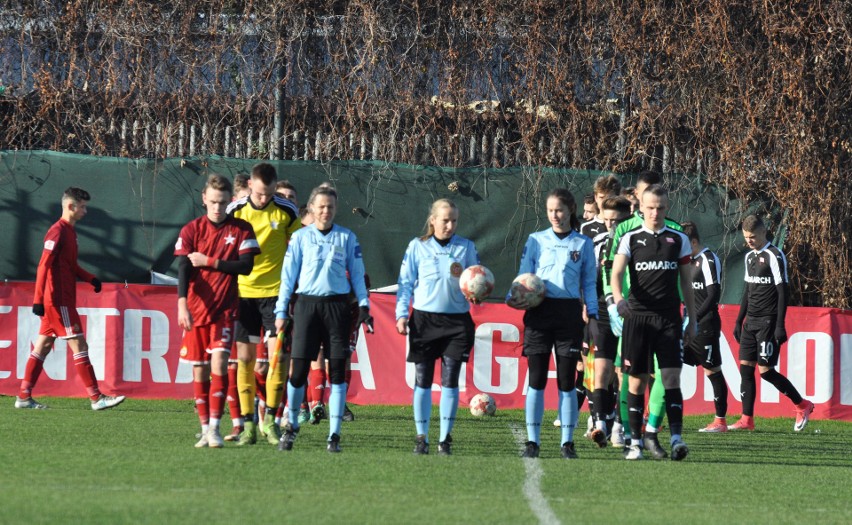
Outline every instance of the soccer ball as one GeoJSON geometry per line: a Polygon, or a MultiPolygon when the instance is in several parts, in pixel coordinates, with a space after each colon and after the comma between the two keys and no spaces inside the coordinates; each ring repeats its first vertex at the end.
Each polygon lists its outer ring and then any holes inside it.
{"type": "Polygon", "coordinates": [[[483,265],[474,265],[465,269],[462,273],[459,279],[459,286],[464,296],[469,300],[477,302],[481,302],[490,295],[494,287],[494,277],[491,271],[483,265]]]}
{"type": "Polygon", "coordinates": [[[523,299],[529,304],[531,308],[539,305],[544,300],[546,288],[542,279],[533,273],[525,273],[516,277],[513,282],[510,290],[511,298],[516,299],[523,299]]]}
{"type": "Polygon", "coordinates": [[[496,413],[496,402],[490,395],[483,393],[479,393],[472,398],[469,405],[471,414],[474,416],[480,417],[485,415],[492,416],[496,413]]]}

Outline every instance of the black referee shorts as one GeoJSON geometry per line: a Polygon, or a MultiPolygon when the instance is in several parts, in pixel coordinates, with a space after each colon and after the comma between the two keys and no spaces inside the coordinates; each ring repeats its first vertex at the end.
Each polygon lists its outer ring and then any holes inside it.
{"type": "Polygon", "coordinates": [[[332,296],[312,296],[300,295],[294,306],[293,321],[293,329],[292,358],[313,361],[317,358],[321,344],[325,351],[327,359],[344,359],[349,356],[349,344],[352,320],[348,294],[332,296]]]}
{"type": "Polygon", "coordinates": [[[549,353],[555,348],[556,354],[562,357],[568,357],[579,359],[583,341],[585,324],[582,319],[582,306],[579,300],[573,299],[560,299],[546,298],[539,306],[529,310],[524,315],[524,332],[523,355],[527,356],[549,353]]]}
{"type": "Polygon", "coordinates": [[[433,361],[441,357],[446,356],[458,361],[467,362],[475,340],[475,326],[470,313],[454,314],[442,314],[413,310],[409,320],[409,352],[406,361],[416,363],[433,361]]]}

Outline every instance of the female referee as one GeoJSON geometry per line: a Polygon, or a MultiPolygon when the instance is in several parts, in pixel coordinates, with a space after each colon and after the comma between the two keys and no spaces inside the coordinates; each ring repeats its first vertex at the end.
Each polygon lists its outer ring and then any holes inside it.
{"type": "Polygon", "coordinates": [[[319,186],[312,191],[307,204],[314,218],[314,223],[298,230],[292,235],[284,260],[279,296],[275,309],[277,331],[283,331],[288,321],[288,308],[294,288],[299,297],[294,306],[293,340],[291,358],[291,375],[286,387],[289,401],[288,420],[279,443],[279,450],[291,450],[299,429],[298,413],[305,394],[305,386],[311,362],[316,360],[321,344],[326,349],[331,387],[328,406],[330,425],[327,450],[333,453],[340,452],[340,432],[346,397],[345,364],[350,349],[349,342],[352,323],[349,293],[354,290],[359,306],[357,325],[364,323],[372,333],[372,318],[369,313],[369,300],[364,278],[365,270],[359,243],[353,232],[333,223],[337,206],[337,195],[335,189],[319,186]]]}
{"type": "Polygon", "coordinates": [[[552,227],[529,236],[521,258],[519,274],[534,273],[544,281],[546,288],[544,301],[533,309],[523,298],[508,296],[507,305],[525,311],[523,354],[528,358],[529,384],[525,405],[528,440],[523,453],[524,458],[535,458],[539,456],[541,424],[544,410],[544,395],[552,349],[556,351],[557,380],[560,398],[561,452],[563,459],[577,458],[573,440],[573,433],[578,417],[577,397],[575,393],[575,372],[583,340],[582,299],[585,303],[589,319],[590,335],[595,339],[597,332],[596,320],[598,308],[596,286],[596,265],[592,240],[578,233],[579,222],[576,216],[576,201],[568,189],[556,188],[547,195],[546,204],[547,217],[552,227]]]}
{"type": "Polygon", "coordinates": [[[431,391],[436,359],[441,358],[440,436],[437,452],[442,455],[451,455],[452,433],[459,401],[459,377],[462,364],[468,360],[474,341],[475,327],[469,311],[470,306],[459,287],[459,278],[465,268],[480,263],[473,241],[455,235],[459,213],[454,203],[446,198],[433,202],[426,224],[426,234],[409,242],[399,272],[396,311],[396,328],[400,334],[409,336],[409,352],[406,361],[415,363],[415,381],[413,405],[416,434],[414,454],[429,454],[428,434],[432,400],[431,391]],[[413,310],[409,316],[409,307],[413,295],[413,310]]]}

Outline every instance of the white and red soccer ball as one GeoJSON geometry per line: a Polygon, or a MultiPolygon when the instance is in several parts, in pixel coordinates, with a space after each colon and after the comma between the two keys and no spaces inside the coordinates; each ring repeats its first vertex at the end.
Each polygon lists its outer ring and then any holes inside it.
{"type": "Polygon", "coordinates": [[[490,295],[494,288],[494,277],[492,272],[484,266],[480,265],[474,265],[465,269],[462,273],[459,279],[459,285],[462,293],[469,301],[480,302],[486,299],[490,295]]]}
{"type": "Polygon", "coordinates": [[[524,273],[516,277],[512,283],[510,290],[510,298],[516,300],[524,300],[531,308],[540,305],[545,296],[546,288],[545,284],[542,279],[533,273],[524,273]]]}
{"type": "Polygon", "coordinates": [[[484,393],[479,393],[474,396],[469,403],[470,411],[473,416],[479,417],[487,415],[492,417],[496,412],[496,403],[493,397],[484,393]]]}

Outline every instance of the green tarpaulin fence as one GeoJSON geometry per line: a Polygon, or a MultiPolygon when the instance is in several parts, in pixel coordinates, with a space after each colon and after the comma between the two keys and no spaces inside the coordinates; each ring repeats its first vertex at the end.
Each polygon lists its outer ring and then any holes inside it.
{"type": "MultiPolygon", "coordinates": [[[[43,151],[2,151],[0,161],[0,277],[11,280],[33,280],[46,228],[59,217],[61,192],[71,184],[88,190],[92,196],[87,217],[78,224],[80,263],[107,281],[149,282],[151,270],[176,275],[173,247],[181,226],[203,213],[199,193],[209,172],[229,177],[248,172],[256,161],[216,157],[177,159],[134,159],[95,157],[43,151]]],[[[395,284],[401,259],[409,240],[421,233],[431,204],[436,198],[451,197],[461,210],[458,234],[474,240],[483,263],[493,271],[498,282],[493,298],[502,298],[515,274],[527,234],[548,227],[542,197],[554,187],[564,186],[573,192],[582,210],[582,201],[601,171],[528,168],[494,169],[475,168],[455,169],[347,161],[325,163],[273,161],[280,177],[294,183],[301,199],[306,199],[312,188],[324,181],[332,181],[340,194],[337,222],[357,232],[373,287],[395,284]]],[[[723,303],[738,303],[742,289],[743,242],[737,228],[740,216],[739,202],[729,201],[723,189],[703,184],[696,176],[673,175],[666,178],[672,190],[671,218],[696,221],[705,243],[718,252],[724,263],[723,303]]],[[[624,185],[632,184],[633,175],[622,175],[624,185]]]]}

